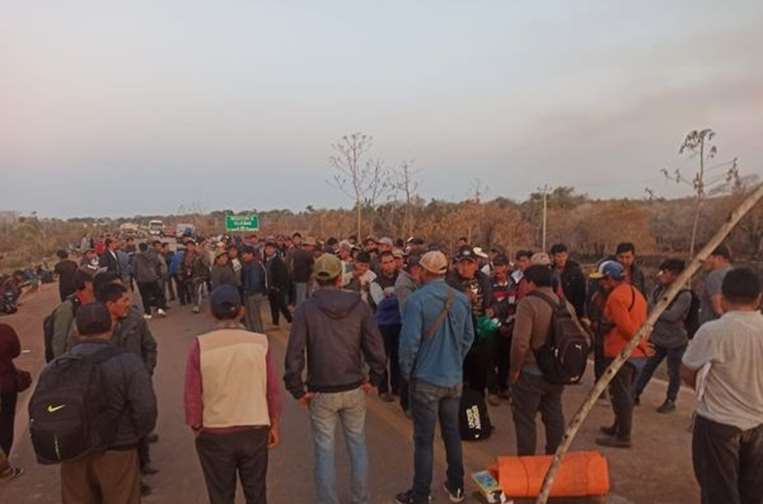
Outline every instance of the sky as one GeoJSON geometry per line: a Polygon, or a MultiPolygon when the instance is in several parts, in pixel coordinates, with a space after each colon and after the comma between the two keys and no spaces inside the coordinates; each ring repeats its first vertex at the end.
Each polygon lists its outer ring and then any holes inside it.
{"type": "Polygon", "coordinates": [[[489,198],[501,196],[522,200],[541,186],[570,185],[594,197],[644,197],[647,186],[663,197],[686,195],[691,189],[665,180],[659,169],[694,171],[697,160],[678,156],[678,149],[687,131],[712,127],[719,163],[738,157],[741,173],[763,175],[763,70],[759,60],[763,40],[763,3],[758,0],[712,1],[450,1],[172,1],[0,0],[0,208],[55,217],[166,214],[182,208],[234,210],[350,206],[352,201],[326,181],[333,179],[331,143],[356,130],[374,136],[373,156],[392,168],[411,160],[424,198],[465,199],[479,180],[489,198]]]}

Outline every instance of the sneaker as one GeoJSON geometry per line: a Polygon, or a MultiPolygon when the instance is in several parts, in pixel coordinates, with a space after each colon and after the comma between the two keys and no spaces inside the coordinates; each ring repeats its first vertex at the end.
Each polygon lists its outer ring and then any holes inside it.
{"type": "Polygon", "coordinates": [[[152,475],[156,474],[160,471],[159,470],[153,466],[150,463],[145,465],[141,468],[141,473],[144,475],[152,475]]]}
{"type": "Polygon", "coordinates": [[[658,413],[665,414],[673,412],[676,410],[676,405],[674,401],[669,399],[666,399],[664,403],[656,410],[658,413]]]}
{"type": "Polygon", "coordinates": [[[146,496],[151,495],[152,491],[152,487],[147,484],[143,482],[141,482],[140,487],[141,496],[146,496]]]}
{"type": "Polygon", "coordinates": [[[164,309],[159,308],[158,310],[157,308],[157,315],[161,317],[166,317],[167,315],[167,314],[164,309]]]}
{"type": "Polygon", "coordinates": [[[601,432],[606,435],[611,436],[616,436],[617,434],[617,427],[618,426],[615,425],[611,426],[604,426],[600,427],[600,432],[601,432]]]}
{"type": "Polygon", "coordinates": [[[20,467],[10,467],[5,471],[0,474],[0,482],[5,482],[17,479],[24,474],[24,469],[20,467]]]}
{"type": "Polygon", "coordinates": [[[600,437],[595,440],[595,443],[600,446],[615,448],[631,448],[631,442],[630,438],[626,438],[612,437],[608,436],[606,437],[600,437]]]}
{"type": "Polygon", "coordinates": [[[498,406],[501,404],[501,400],[499,396],[492,393],[488,395],[488,403],[492,406],[498,406]]]}
{"type": "MultiPolygon", "coordinates": [[[[394,503],[398,504],[416,504],[413,494],[413,489],[399,494],[395,497],[394,503]]],[[[428,502],[431,503],[432,499],[431,494],[428,498],[428,502]]]]}
{"type": "Polygon", "coordinates": [[[200,308],[198,306],[194,306],[192,309],[192,313],[196,314],[200,313],[200,308]]]}
{"type": "Polygon", "coordinates": [[[447,481],[443,486],[444,490],[448,495],[450,501],[454,503],[459,503],[464,501],[465,497],[463,488],[458,488],[454,490],[450,487],[447,481]]]}
{"type": "Polygon", "coordinates": [[[384,402],[394,402],[394,399],[390,393],[383,393],[380,395],[380,399],[384,402]]]}
{"type": "Polygon", "coordinates": [[[151,320],[152,318],[152,316],[148,314],[146,314],[142,317],[146,320],[151,320]]]}
{"type": "Polygon", "coordinates": [[[153,434],[149,434],[146,438],[147,442],[153,444],[153,443],[157,443],[159,441],[159,437],[158,434],[152,433],[153,434]]]}

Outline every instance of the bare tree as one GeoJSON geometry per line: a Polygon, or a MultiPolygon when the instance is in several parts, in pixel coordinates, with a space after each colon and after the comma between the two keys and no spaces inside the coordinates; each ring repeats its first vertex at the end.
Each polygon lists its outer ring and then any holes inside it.
{"type": "Polygon", "coordinates": [[[356,132],[342,137],[337,143],[331,145],[334,153],[329,159],[331,165],[336,171],[332,184],[349,197],[353,199],[355,204],[357,235],[362,236],[363,209],[368,208],[374,208],[379,200],[392,189],[389,171],[382,160],[367,157],[373,145],[373,137],[360,132],[356,132]]]}
{"type": "Polygon", "coordinates": [[[413,213],[415,200],[420,186],[419,182],[415,179],[417,172],[413,170],[411,161],[404,161],[396,172],[395,189],[402,197],[404,205],[404,212],[403,231],[406,237],[412,236],[415,225],[413,213]]]}

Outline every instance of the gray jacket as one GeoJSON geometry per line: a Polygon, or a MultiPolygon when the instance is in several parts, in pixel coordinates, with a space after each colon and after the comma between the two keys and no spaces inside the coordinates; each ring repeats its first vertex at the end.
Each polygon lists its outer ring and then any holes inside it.
{"type": "Polygon", "coordinates": [[[235,287],[241,287],[241,277],[228,265],[224,266],[214,265],[211,270],[210,277],[211,288],[214,289],[222,285],[229,285],[235,287]]]}
{"type": "MultiPolygon", "coordinates": [[[[141,359],[129,352],[124,352],[100,364],[105,383],[105,395],[108,399],[108,407],[113,416],[116,432],[114,441],[108,448],[130,447],[137,446],[139,440],[147,435],[154,429],[157,416],[157,408],[156,399],[150,378],[141,359]]],[[[101,340],[87,340],[76,345],[70,352],[76,355],[90,355],[112,343],[101,340]]]]}
{"type": "Polygon", "coordinates": [[[401,271],[395,283],[395,295],[397,298],[401,315],[402,315],[405,306],[405,302],[410,295],[417,289],[418,285],[415,279],[410,274],[405,271],[401,271]]]}
{"type": "MultiPolygon", "coordinates": [[[[655,324],[651,337],[651,341],[657,346],[669,349],[680,347],[688,344],[688,335],[686,329],[685,322],[690,309],[692,298],[690,291],[683,289],[665,311],[664,311],[655,324]]],[[[652,293],[649,299],[650,311],[658,303],[664,294],[666,289],[658,285],[652,293]]]]}
{"type": "Polygon", "coordinates": [[[158,255],[152,251],[148,251],[146,252],[140,252],[135,255],[133,261],[133,275],[138,283],[149,283],[159,281],[159,273],[161,265],[159,263],[158,255]]]}
{"type": "Polygon", "coordinates": [[[73,347],[76,337],[75,316],[74,302],[70,296],[56,308],[53,315],[53,335],[51,345],[54,358],[62,355],[73,347]]]}
{"type": "Polygon", "coordinates": [[[296,399],[305,395],[305,385],[302,375],[307,363],[307,387],[309,391],[330,393],[347,391],[355,389],[365,382],[364,361],[370,368],[370,383],[375,386],[380,383],[386,368],[386,356],[382,338],[370,308],[361,298],[358,293],[343,291],[333,288],[320,288],[296,310],[289,337],[285,363],[285,386],[296,399]]]}
{"type": "Polygon", "coordinates": [[[118,322],[114,327],[111,342],[116,346],[124,349],[140,357],[144,364],[149,374],[153,375],[157,362],[157,343],[151,332],[149,325],[139,310],[135,307],[131,307],[126,317],[118,322]]]}

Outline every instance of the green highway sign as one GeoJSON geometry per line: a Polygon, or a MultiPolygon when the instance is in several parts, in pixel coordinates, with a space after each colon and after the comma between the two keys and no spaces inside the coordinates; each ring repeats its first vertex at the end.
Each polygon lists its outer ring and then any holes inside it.
{"type": "Polygon", "coordinates": [[[259,218],[257,214],[251,214],[249,215],[226,215],[225,223],[226,231],[229,232],[255,232],[259,230],[259,218]]]}

